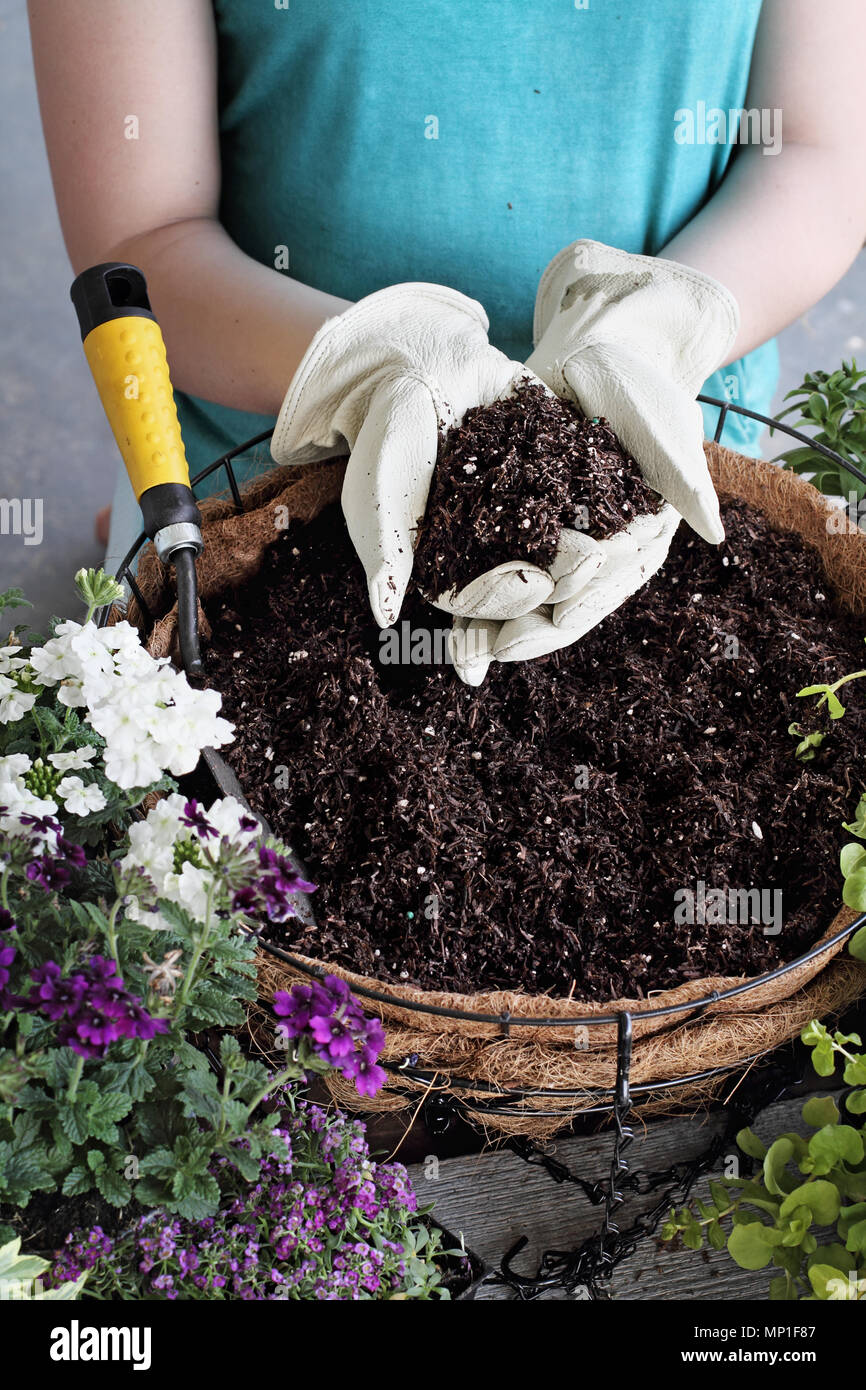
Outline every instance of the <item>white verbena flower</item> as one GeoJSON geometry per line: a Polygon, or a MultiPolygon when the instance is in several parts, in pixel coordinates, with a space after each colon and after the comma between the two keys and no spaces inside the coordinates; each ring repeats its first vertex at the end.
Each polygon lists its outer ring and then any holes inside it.
{"type": "Polygon", "coordinates": [[[59,771],[68,771],[79,770],[88,766],[97,753],[96,748],[85,746],[74,750],[49,754],[48,759],[59,771]]]}
{"type": "Polygon", "coordinates": [[[104,757],[106,775],[124,790],[153,784],[167,771],[179,776],[194,770],[203,746],[220,747],[231,740],[234,727],[217,713],[222,700],[218,692],[190,688],[185,675],[174,670],[164,658],[152,658],[141,645],[137,632],[126,622],[100,629],[91,621],[84,625],[69,621],[57,625],[54,637],[32,653],[34,672],[42,685],[60,685],[58,700],[69,707],[86,707],[86,720],[107,741],[104,757]]]}
{"type": "Polygon", "coordinates": [[[24,833],[32,838],[33,828],[23,826],[20,817],[25,814],[40,817],[55,816],[58,809],[57,802],[50,798],[41,798],[30,791],[23,779],[32,767],[32,760],[25,754],[11,754],[0,758],[0,808],[4,808],[0,814],[0,831],[13,835],[24,833]]]}
{"type": "Polygon", "coordinates": [[[0,673],[4,674],[27,667],[29,663],[27,659],[21,656],[22,647],[15,645],[0,646],[0,673]]]}
{"type": "Polygon", "coordinates": [[[107,803],[104,794],[95,783],[85,784],[79,776],[66,775],[58,784],[56,788],[57,795],[64,801],[66,810],[72,814],[83,816],[102,810],[107,803]]]}
{"type": "Polygon", "coordinates": [[[37,697],[37,692],[26,692],[21,690],[13,679],[6,675],[0,673],[0,723],[6,724],[16,722],[32,709],[37,697]]]}
{"type": "MultiPolygon", "coordinates": [[[[128,831],[129,851],[120,862],[120,871],[136,868],[143,870],[154,887],[157,896],[176,903],[197,920],[204,920],[208,893],[212,880],[212,871],[203,858],[201,864],[182,854],[176,858],[176,848],[183,850],[185,842],[197,843],[197,835],[183,822],[187,798],[176,793],[160,799],[143,821],[133,822],[128,831]]],[[[204,842],[214,851],[223,837],[241,849],[258,840],[261,834],[258,824],[241,828],[241,819],[249,820],[249,812],[234,797],[217,799],[204,814],[220,838],[210,837],[204,842]]],[[[159,912],[144,910],[135,898],[127,907],[127,917],[156,929],[165,928],[167,924],[159,912]]]]}

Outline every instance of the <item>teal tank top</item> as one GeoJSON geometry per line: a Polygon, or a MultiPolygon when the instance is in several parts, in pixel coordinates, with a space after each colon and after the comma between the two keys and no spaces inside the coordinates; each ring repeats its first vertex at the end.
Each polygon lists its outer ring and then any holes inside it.
{"type": "MultiPolygon", "coordinates": [[[[677,111],[743,106],[761,0],[449,0],[214,0],[218,37],[222,179],[221,220],[236,243],[251,257],[331,294],[355,300],[393,282],[421,280],[447,284],[481,301],[490,316],[492,342],[521,361],[530,353],[534,298],[541,271],[558,250],[578,237],[590,237],[636,253],[654,254],[700,209],[722,180],[733,149],[729,144],[677,143],[677,111]]],[[[178,405],[192,472],[274,422],[181,395],[178,405]]],[[[704,391],[766,413],[777,377],[776,347],[771,342],[710,379],[704,391]]],[[[753,453],[761,426],[730,416],[724,442],[753,453]]],[[[712,434],[718,413],[706,411],[707,432],[712,434]]]]}

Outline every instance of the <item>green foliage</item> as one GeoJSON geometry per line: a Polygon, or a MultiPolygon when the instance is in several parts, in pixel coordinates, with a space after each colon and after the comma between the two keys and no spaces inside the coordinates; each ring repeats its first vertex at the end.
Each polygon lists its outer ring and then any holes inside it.
{"type": "Polygon", "coordinates": [[[87,606],[87,618],[91,617],[95,610],[122,601],[124,597],[124,589],[120,583],[103,570],[91,568],[80,568],[75,577],[74,582],[80,598],[87,606]]]}
{"type": "Polygon", "coordinates": [[[788,733],[797,738],[798,742],[794,755],[803,762],[812,761],[816,755],[816,751],[824,741],[825,735],[821,731],[804,732],[801,725],[793,721],[788,728],[788,733]]]}
{"type": "MultiPolygon", "coordinates": [[[[201,1051],[187,1041],[189,1031],[212,1025],[235,1026],[244,1020],[244,1002],[255,998],[254,943],[231,922],[214,921],[182,1002],[178,993],[160,998],[151,991],[142,960],[143,947],[153,947],[153,932],[132,922],[114,934],[110,916],[100,904],[88,901],[69,903],[43,895],[29,900],[32,916],[22,930],[23,902],[15,903],[21,959],[20,990],[26,989],[25,969],[53,958],[69,971],[87,950],[104,950],[112,934],[122,976],[169,1024],[169,1031],[148,1041],[121,1039],[112,1044],[106,1057],[85,1062],[68,1047],[57,1046],[56,1025],[36,1015],[8,1015],[0,1053],[0,1201],[24,1206],[35,1191],[61,1190],[67,1197],[97,1190],[109,1202],[122,1208],[132,1199],[195,1218],[215,1211],[220,1193],[207,1167],[216,1155],[228,1157],[252,1175],[254,1161],[272,1141],[273,1116],[259,1114],[262,1098],[275,1084],[264,1065],[244,1057],[232,1035],[221,1039],[219,1076],[201,1051]]],[[[180,925],[158,934],[161,951],[185,950],[195,924],[170,903],[160,903],[166,920],[180,925]]],[[[325,1070],[318,1059],[291,1055],[279,1079],[299,1078],[305,1069],[325,1070]]]]}
{"type": "MultiPolygon", "coordinates": [[[[827,447],[866,472],[866,372],[858,370],[856,361],[851,360],[832,373],[821,371],[807,374],[801,385],[788,392],[785,398],[793,403],[776,415],[779,422],[792,414],[797,417],[793,422],[794,427],[811,435],[814,442],[827,447]]],[[[801,445],[782,454],[779,459],[783,466],[799,474],[811,474],[814,485],[825,494],[847,497],[852,492],[860,502],[866,493],[866,486],[810,445],[801,445]]]]}
{"type": "MultiPolygon", "coordinates": [[[[840,854],[840,868],[844,879],[843,900],[848,907],[857,912],[866,911],[866,847],[850,842],[844,846],[840,854]]],[[[845,830],[861,839],[866,840],[866,792],[859,799],[853,822],[844,823],[845,830]]],[[[866,962],[866,928],[861,928],[853,937],[849,945],[850,954],[866,962]]]]}
{"type": "Polygon", "coordinates": [[[680,1240],[689,1249],[700,1250],[706,1240],[712,1249],[726,1249],[741,1269],[760,1270],[773,1266],[781,1272],[770,1281],[769,1295],[772,1300],[866,1299],[866,1125],[849,1122],[866,1113],[866,1053],[851,1051],[862,1046],[859,1035],[831,1034],[824,1025],[814,1020],[801,1034],[803,1042],[812,1048],[813,1065],[820,1076],[832,1075],[840,1058],[843,1062],[843,1081],[851,1089],[845,1096],[846,1119],[832,1096],[815,1096],[804,1102],[802,1120],[814,1132],[807,1138],[793,1132],[779,1136],[767,1147],[748,1129],[736,1136],[741,1151],[761,1166],[758,1176],[742,1178],[727,1177],[710,1183],[712,1201],[672,1211],[660,1234],[665,1241],[680,1240]],[[838,1240],[820,1245],[817,1234],[832,1227],[838,1240]],[[727,1236],[722,1221],[729,1222],[727,1236]]]}
{"type": "Polygon", "coordinates": [[[32,607],[31,603],[25,596],[22,588],[10,588],[0,593],[0,618],[8,610],[23,607],[32,607]]]}
{"type": "MultiPolygon", "coordinates": [[[[843,903],[856,912],[866,911],[866,847],[848,842],[840,852],[840,867],[843,878],[843,903]]],[[[825,710],[831,721],[839,720],[845,716],[845,707],[838,698],[838,691],[848,683],[866,677],[866,669],[844,675],[833,683],[821,683],[808,686],[796,692],[798,699],[817,695],[816,714],[825,710]]],[[[827,735],[820,730],[805,732],[799,722],[789,724],[788,732],[799,740],[794,755],[803,762],[812,761],[827,735]]],[[[866,840],[866,791],[861,795],[852,822],[843,823],[843,828],[860,839],[866,840]]],[[[854,934],[849,944],[849,952],[857,958],[866,961],[866,926],[854,934]]]]}
{"type": "Polygon", "coordinates": [[[819,711],[826,705],[830,719],[835,721],[842,718],[845,713],[845,707],[838,698],[837,691],[850,682],[866,677],[866,670],[861,670],[846,675],[831,684],[827,683],[821,683],[808,686],[798,691],[796,696],[800,698],[815,695],[819,696],[816,708],[819,711]]]}

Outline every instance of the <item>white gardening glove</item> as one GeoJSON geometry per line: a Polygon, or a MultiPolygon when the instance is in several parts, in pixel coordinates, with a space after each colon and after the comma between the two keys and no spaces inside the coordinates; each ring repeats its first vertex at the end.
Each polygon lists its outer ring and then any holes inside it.
{"type": "MultiPolygon", "coordinates": [[[[468,408],[491,403],[530,373],[488,343],[488,318],[479,303],[447,287],[412,282],[376,291],[323,325],[311,343],[289,387],[272,437],[271,452],[277,463],[302,463],[350,452],[341,501],[350,537],[365,569],[372,612],[380,627],[391,626],[397,619],[411,572],[416,529],[424,514],[441,430],[461,421],[468,408]]],[[[451,596],[459,611],[506,617],[531,610],[551,594],[553,582],[546,572],[518,560],[497,575],[494,607],[484,606],[485,575],[472,581],[479,607],[460,607],[461,596],[451,596]]]]}
{"type": "Polygon", "coordinates": [[[625,448],[633,455],[647,484],[669,502],[704,539],[717,544],[724,538],[717,500],[703,452],[703,419],[696,396],[704,380],[725,361],[736,337],[740,319],[736,300],[723,286],[702,273],[672,261],[627,253],[584,239],[563,250],[544,271],[536,298],[533,335],[536,346],[526,365],[561,396],[575,400],[588,417],[605,416],[625,448]]]}
{"type": "Polygon", "coordinates": [[[666,503],[658,513],[639,516],[618,534],[599,542],[582,537],[595,548],[593,573],[586,583],[583,574],[573,574],[568,582],[558,584],[549,601],[528,614],[509,621],[486,621],[456,617],[450,637],[450,655],[458,676],[469,685],[480,685],[493,661],[522,661],[548,654],[576,642],[642,587],[663,565],[681,518],[676,510],[666,503]]]}
{"type": "MultiPolygon", "coordinates": [[[[629,254],[586,239],[564,249],[544,271],[537,294],[534,321],[535,348],[526,365],[560,396],[576,401],[586,415],[606,418],[652,487],[707,540],[718,544],[724,537],[717,500],[704,456],[702,414],[695,398],[703,380],[725,361],[738,330],[739,314],[735,299],[724,287],[699,272],[670,261],[629,254]]],[[[546,654],[579,639],[630,596],[663,564],[679,518],[666,507],[655,517],[639,518],[615,537],[597,544],[605,552],[592,573],[590,538],[582,537],[588,560],[575,573],[567,573],[576,533],[564,533],[554,566],[565,570],[547,605],[513,623],[459,624],[452,637],[452,653],[458,674],[473,685],[481,682],[492,659],[514,660],[546,654]]]]}

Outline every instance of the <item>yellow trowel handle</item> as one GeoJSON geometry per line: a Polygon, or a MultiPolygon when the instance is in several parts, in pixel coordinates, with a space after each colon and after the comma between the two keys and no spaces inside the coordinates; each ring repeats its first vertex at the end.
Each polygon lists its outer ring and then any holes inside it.
{"type": "Polygon", "coordinates": [[[106,414],[142,512],[145,531],[153,541],[161,561],[174,563],[178,585],[178,623],[184,664],[190,673],[200,671],[197,635],[197,602],[194,559],[202,548],[201,519],[189,482],[189,474],[161,331],[150,306],[144,274],[136,267],[125,263],[104,263],[85,270],[75,280],[70,291],[81,329],[84,350],[106,414]]]}

